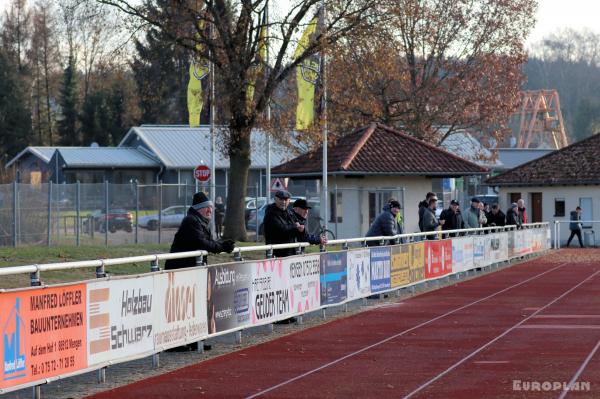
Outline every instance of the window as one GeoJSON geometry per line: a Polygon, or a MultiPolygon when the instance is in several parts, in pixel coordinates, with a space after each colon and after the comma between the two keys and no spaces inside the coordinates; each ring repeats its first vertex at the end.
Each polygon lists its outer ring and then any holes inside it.
{"type": "Polygon", "coordinates": [[[335,192],[330,192],[330,199],[329,203],[330,207],[330,218],[329,223],[343,223],[343,211],[342,196],[342,192],[338,190],[337,195],[337,201],[335,192]]]}
{"type": "Polygon", "coordinates": [[[565,216],[565,199],[563,198],[555,198],[555,207],[554,216],[557,217],[561,217],[565,216]]]}

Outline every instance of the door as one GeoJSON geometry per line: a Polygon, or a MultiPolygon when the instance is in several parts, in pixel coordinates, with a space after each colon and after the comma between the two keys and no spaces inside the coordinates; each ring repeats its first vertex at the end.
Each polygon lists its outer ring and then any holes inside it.
{"type": "Polygon", "coordinates": [[[516,203],[518,200],[522,198],[521,195],[520,191],[519,193],[509,193],[509,202],[508,206],[510,209],[510,205],[513,203],[516,203]]]}
{"type": "Polygon", "coordinates": [[[529,223],[538,223],[543,221],[542,208],[542,193],[531,193],[531,207],[530,205],[531,211],[529,223]]]}
{"type": "MultiPolygon", "coordinates": [[[[369,226],[373,223],[374,219],[382,212],[384,205],[388,203],[393,194],[392,189],[387,191],[383,191],[369,192],[368,195],[369,222],[369,226]]],[[[395,197],[397,199],[399,198],[395,197]]]]}

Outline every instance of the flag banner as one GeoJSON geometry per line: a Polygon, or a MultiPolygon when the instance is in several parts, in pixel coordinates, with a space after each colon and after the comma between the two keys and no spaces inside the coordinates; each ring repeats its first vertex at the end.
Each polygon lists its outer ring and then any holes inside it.
{"type": "MultiPolygon", "coordinates": [[[[296,111],[296,129],[301,130],[309,128],[314,122],[314,101],[316,84],[319,77],[320,69],[320,61],[318,55],[314,55],[305,59],[296,69],[296,77],[298,101],[296,111]]],[[[299,42],[294,55],[295,59],[299,58],[308,47],[311,41],[311,37],[315,34],[317,27],[319,13],[310,21],[299,42]]]]}

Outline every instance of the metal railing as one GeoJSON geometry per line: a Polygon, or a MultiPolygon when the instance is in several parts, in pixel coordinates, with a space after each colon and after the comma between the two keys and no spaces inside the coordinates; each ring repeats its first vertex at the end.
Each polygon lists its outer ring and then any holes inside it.
{"type": "Polygon", "coordinates": [[[590,238],[586,238],[587,233],[591,235],[593,241],[591,246],[596,246],[595,232],[593,228],[595,224],[600,224],[600,221],[590,220],[554,220],[553,231],[554,237],[553,244],[553,249],[559,249],[562,247],[561,240],[561,225],[564,224],[578,223],[582,225],[581,232],[582,238],[582,242],[586,242],[590,238]]]}

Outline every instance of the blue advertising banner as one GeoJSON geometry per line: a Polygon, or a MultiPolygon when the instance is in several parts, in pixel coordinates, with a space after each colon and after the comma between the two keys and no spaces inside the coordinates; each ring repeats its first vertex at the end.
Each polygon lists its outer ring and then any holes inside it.
{"type": "Polygon", "coordinates": [[[372,247],[370,250],[371,285],[371,292],[374,293],[386,290],[391,288],[391,258],[390,247],[372,247]]]}
{"type": "Polygon", "coordinates": [[[347,251],[335,252],[321,254],[320,267],[321,302],[321,305],[333,304],[343,302],[347,296],[347,251]]]}

